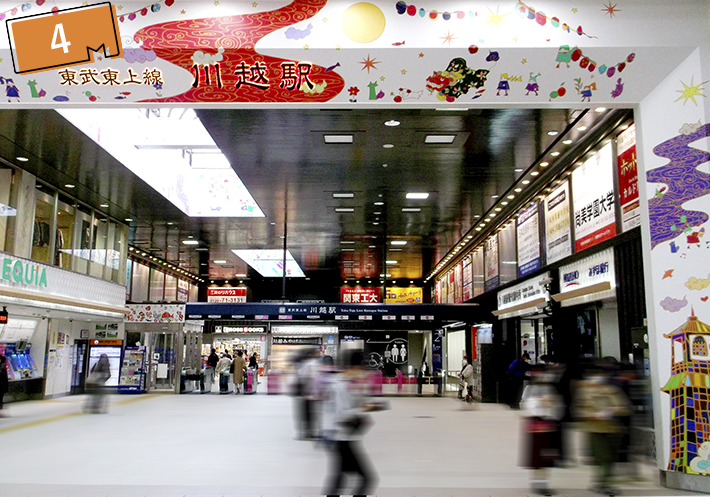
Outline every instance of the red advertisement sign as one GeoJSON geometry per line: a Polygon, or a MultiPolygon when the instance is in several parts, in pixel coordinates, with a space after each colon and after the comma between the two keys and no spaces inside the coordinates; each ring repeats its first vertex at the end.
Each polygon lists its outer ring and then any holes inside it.
{"type": "Polygon", "coordinates": [[[247,301],[247,288],[207,288],[207,302],[224,303],[238,303],[247,301]]]}
{"type": "Polygon", "coordinates": [[[617,143],[618,171],[622,217],[622,231],[626,231],[640,225],[640,207],[638,187],[638,174],[636,153],[635,130],[634,124],[617,137],[617,143]]]}
{"type": "Polygon", "coordinates": [[[341,287],[341,303],[380,303],[380,288],[363,288],[341,287]]]}

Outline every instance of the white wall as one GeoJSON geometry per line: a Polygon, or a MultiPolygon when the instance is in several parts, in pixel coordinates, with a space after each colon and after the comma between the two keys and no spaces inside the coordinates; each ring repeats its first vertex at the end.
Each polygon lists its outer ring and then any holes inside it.
{"type": "Polygon", "coordinates": [[[599,309],[598,314],[599,335],[601,348],[601,357],[606,357],[611,356],[620,361],[620,345],[617,304],[615,303],[604,303],[602,308],[599,309]]]}

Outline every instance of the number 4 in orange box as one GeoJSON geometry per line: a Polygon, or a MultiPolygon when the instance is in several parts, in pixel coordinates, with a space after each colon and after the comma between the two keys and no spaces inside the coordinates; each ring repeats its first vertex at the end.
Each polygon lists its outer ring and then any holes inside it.
{"type": "Polygon", "coordinates": [[[67,9],[6,21],[15,73],[22,74],[93,62],[95,52],[103,51],[103,55],[107,58],[123,57],[115,8],[108,2],[82,7],[67,9]]]}

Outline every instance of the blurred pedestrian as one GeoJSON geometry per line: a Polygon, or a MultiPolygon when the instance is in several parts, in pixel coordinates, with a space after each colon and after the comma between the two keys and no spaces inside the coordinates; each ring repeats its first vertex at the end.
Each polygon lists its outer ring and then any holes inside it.
{"type": "Polygon", "coordinates": [[[510,365],[507,371],[509,382],[509,393],[510,399],[509,406],[513,409],[520,409],[520,402],[522,394],[524,381],[530,369],[529,361],[531,360],[529,354],[524,351],[520,358],[514,360],[510,365]]]}
{"type": "Polygon", "coordinates": [[[297,369],[296,390],[296,406],[297,438],[301,440],[312,440],[316,438],[315,434],[317,423],[316,418],[318,414],[314,409],[315,405],[312,389],[315,376],[319,365],[318,360],[319,352],[315,349],[309,349],[302,357],[297,369]]]}
{"type": "Polygon", "coordinates": [[[363,356],[362,352],[354,352],[345,358],[342,371],[332,383],[327,401],[332,414],[334,443],[330,447],[331,465],[331,472],[327,478],[325,495],[332,496],[340,495],[344,488],[344,477],[348,474],[359,475],[359,481],[352,495],[355,497],[367,495],[376,486],[376,478],[370,462],[359,441],[374,421],[365,413],[381,409],[375,404],[369,404],[358,387],[359,380],[364,373],[362,366],[363,356]]]}
{"type": "Polygon", "coordinates": [[[258,369],[258,362],[256,352],[250,356],[248,367],[250,368],[254,368],[258,369]]]}
{"type": "Polygon", "coordinates": [[[87,400],[86,411],[90,413],[102,413],[107,411],[106,392],[105,384],[111,376],[109,360],[107,354],[101,354],[98,361],[91,368],[87,383],[89,396],[87,400]]]}
{"type": "Polygon", "coordinates": [[[462,361],[462,366],[460,371],[457,375],[459,379],[458,399],[464,400],[463,392],[465,388],[465,381],[463,375],[464,370],[469,364],[467,355],[464,355],[462,361]]]}
{"type": "Polygon", "coordinates": [[[207,364],[211,369],[211,373],[212,379],[214,382],[216,367],[219,361],[219,357],[217,356],[215,348],[211,348],[211,352],[207,360],[207,364]]]}
{"type": "Polygon", "coordinates": [[[235,394],[242,393],[244,382],[244,375],[247,370],[246,360],[243,356],[242,350],[237,350],[236,356],[232,362],[233,368],[233,379],[235,394]]]}
{"type": "Polygon", "coordinates": [[[4,355],[0,355],[0,417],[6,417],[4,410],[3,412],[4,404],[3,399],[9,388],[9,381],[7,369],[6,358],[4,355]]]}
{"type": "Polygon", "coordinates": [[[317,420],[318,424],[317,428],[317,436],[319,441],[323,446],[328,447],[334,442],[335,420],[334,403],[330,402],[333,389],[333,383],[337,377],[338,370],[335,366],[332,356],[326,355],[323,356],[321,365],[316,375],[313,391],[314,400],[316,404],[315,409],[318,413],[317,420]]]}
{"type": "Polygon", "coordinates": [[[232,361],[228,358],[226,352],[223,352],[219,361],[216,366],[216,373],[218,374],[219,382],[219,393],[228,393],[229,383],[229,379],[230,369],[232,365],[232,361]]]}
{"type": "Polygon", "coordinates": [[[585,380],[580,383],[577,389],[573,403],[573,413],[577,420],[583,422],[582,429],[588,432],[592,457],[597,468],[595,479],[590,488],[591,491],[609,495],[617,495],[617,491],[611,484],[612,466],[618,459],[618,453],[624,428],[620,421],[620,417],[631,415],[631,408],[629,400],[617,386],[609,384],[607,376],[601,368],[596,367],[588,372],[585,380]]]}
{"type": "Polygon", "coordinates": [[[473,403],[473,385],[474,371],[473,366],[468,362],[461,372],[461,379],[465,385],[466,389],[466,396],[463,400],[469,403],[473,403]]]}
{"type": "Polygon", "coordinates": [[[534,369],[532,373],[532,383],[525,388],[522,398],[523,421],[525,445],[522,466],[533,470],[530,479],[532,492],[544,495],[554,495],[549,487],[549,470],[560,457],[559,421],[563,417],[565,409],[563,400],[554,385],[555,377],[554,373],[548,369],[534,369]]]}

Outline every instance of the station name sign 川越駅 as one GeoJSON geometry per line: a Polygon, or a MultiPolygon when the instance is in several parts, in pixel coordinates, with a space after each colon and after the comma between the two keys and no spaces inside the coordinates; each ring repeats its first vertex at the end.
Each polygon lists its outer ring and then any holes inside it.
{"type": "Polygon", "coordinates": [[[342,304],[338,303],[314,304],[277,304],[255,303],[234,304],[202,303],[188,303],[186,310],[187,320],[220,319],[230,319],[237,314],[247,320],[279,320],[281,316],[290,316],[294,320],[334,320],[413,321],[422,321],[426,322],[470,319],[479,306],[471,304],[448,305],[442,304],[425,304],[404,306],[400,304],[342,304]],[[366,315],[370,318],[360,318],[366,315]]]}

